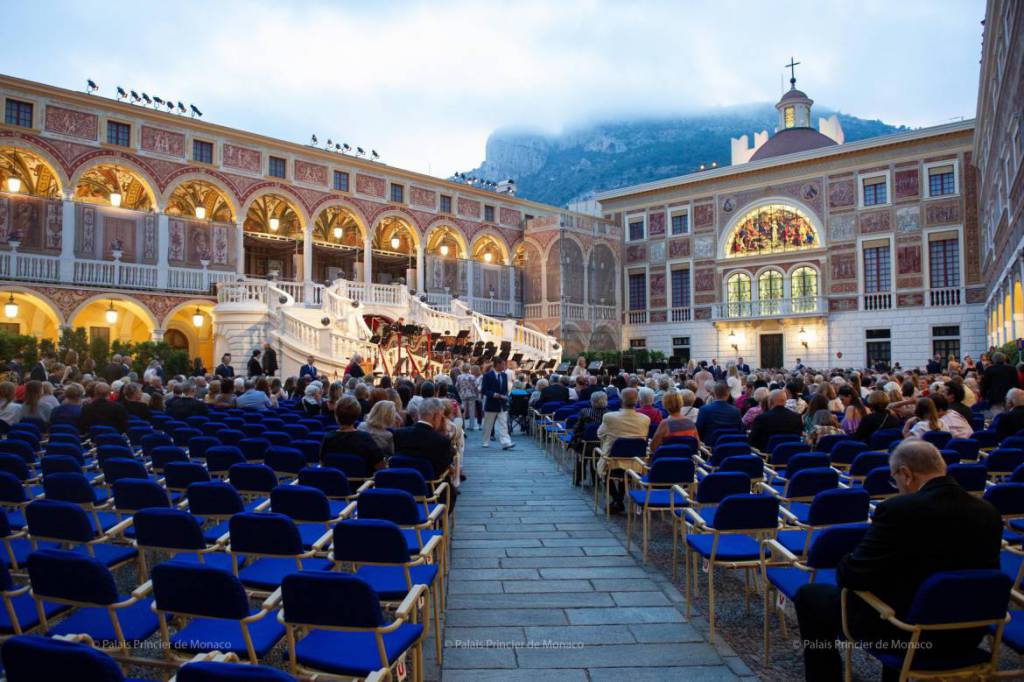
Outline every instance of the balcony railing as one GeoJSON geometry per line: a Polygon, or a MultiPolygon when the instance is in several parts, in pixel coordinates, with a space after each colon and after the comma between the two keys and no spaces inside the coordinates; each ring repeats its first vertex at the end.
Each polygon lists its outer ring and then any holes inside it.
{"type": "Polygon", "coordinates": [[[801,297],[803,298],[758,300],[749,302],[720,303],[713,306],[713,319],[752,319],[785,316],[789,317],[798,316],[820,315],[827,312],[827,301],[822,297],[801,297]]]}
{"type": "Polygon", "coordinates": [[[8,252],[0,252],[0,278],[24,280],[38,282],[56,282],[60,280],[60,261],[57,257],[34,254],[20,253],[15,248],[8,252]]]}
{"type": "Polygon", "coordinates": [[[929,306],[935,307],[958,306],[964,301],[963,290],[957,286],[952,288],[930,289],[928,298],[929,306]]]}
{"type": "Polygon", "coordinates": [[[671,309],[670,314],[670,322],[684,322],[692,320],[692,309],[689,307],[676,307],[671,309]]]}
{"type": "Polygon", "coordinates": [[[879,292],[877,293],[867,293],[862,295],[860,301],[860,309],[866,311],[871,311],[888,310],[894,308],[894,297],[892,292],[879,292]]]}
{"type": "Polygon", "coordinates": [[[648,315],[646,310],[639,310],[637,311],[628,311],[626,314],[626,319],[627,323],[632,325],[637,324],[646,324],[647,322],[648,315]]]}

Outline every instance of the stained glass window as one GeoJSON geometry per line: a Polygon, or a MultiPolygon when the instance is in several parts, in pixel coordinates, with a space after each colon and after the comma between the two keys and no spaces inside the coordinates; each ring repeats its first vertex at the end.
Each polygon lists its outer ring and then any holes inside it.
{"type": "Polygon", "coordinates": [[[728,313],[729,317],[737,317],[749,314],[751,295],[751,279],[749,275],[744,273],[735,273],[728,278],[727,283],[727,291],[728,313]]]}
{"type": "Polygon", "coordinates": [[[784,282],[782,273],[775,270],[768,270],[761,273],[758,278],[758,295],[760,302],[760,315],[776,315],[781,313],[781,302],[783,298],[784,282]]]}
{"type": "Polygon", "coordinates": [[[777,253],[812,248],[820,246],[818,236],[807,217],[798,208],[780,204],[770,204],[752,210],[741,219],[728,238],[726,256],[731,257],[777,253]]]}

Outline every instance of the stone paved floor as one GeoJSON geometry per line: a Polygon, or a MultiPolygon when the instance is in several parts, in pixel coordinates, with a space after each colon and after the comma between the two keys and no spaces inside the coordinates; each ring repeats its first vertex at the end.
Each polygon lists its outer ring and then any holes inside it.
{"type": "MultiPolygon", "coordinates": [[[[710,645],[701,628],[685,621],[682,596],[666,575],[652,565],[645,567],[625,550],[621,528],[594,514],[591,499],[572,487],[567,478],[528,436],[515,436],[516,449],[506,452],[494,446],[482,450],[476,432],[468,434],[464,469],[468,477],[458,501],[457,524],[454,530],[444,641],[443,682],[483,681],[610,680],[725,680],[756,679],[751,671],[725,643],[710,645]]],[[[428,677],[437,667],[427,664],[428,677]]]]}

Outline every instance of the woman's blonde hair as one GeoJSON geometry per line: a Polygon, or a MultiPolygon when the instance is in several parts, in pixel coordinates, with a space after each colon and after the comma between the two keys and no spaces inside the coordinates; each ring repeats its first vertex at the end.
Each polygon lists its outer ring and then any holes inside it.
{"type": "Polygon", "coordinates": [[[683,399],[679,392],[675,391],[667,391],[662,398],[662,402],[665,409],[671,414],[673,414],[681,410],[683,406],[683,399]]]}
{"type": "Polygon", "coordinates": [[[373,405],[366,418],[366,422],[371,426],[380,429],[394,428],[397,420],[398,414],[395,403],[390,400],[380,400],[373,405]]]}

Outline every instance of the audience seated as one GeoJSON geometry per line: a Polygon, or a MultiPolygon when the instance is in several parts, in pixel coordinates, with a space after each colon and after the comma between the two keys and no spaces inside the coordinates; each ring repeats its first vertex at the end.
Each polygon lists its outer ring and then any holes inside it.
{"type": "Polygon", "coordinates": [[[741,416],[739,410],[729,402],[730,392],[728,385],[723,381],[715,383],[713,389],[713,400],[700,408],[696,424],[701,440],[708,441],[715,432],[721,430],[729,431],[733,430],[738,432],[742,430],[741,416]]]}
{"type": "Polygon", "coordinates": [[[803,424],[800,415],[787,408],[786,403],[789,398],[787,389],[776,389],[770,393],[768,401],[769,409],[758,416],[753,422],[749,437],[749,443],[754,447],[760,450],[764,450],[770,437],[777,434],[789,434],[800,436],[803,430],[803,424]]]}
{"type": "Polygon", "coordinates": [[[332,453],[352,454],[362,457],[369,472],[384,466],[384,455],[379,445],[370,433],[356,428],[356,423],[362,413],[362,409],[355,397],[345,396],[339,400],[335,409],[335,416],[339,429],[329,434],[325,437],[320,450],[320,461],[324,462],[325,458],[332,453]]]}

